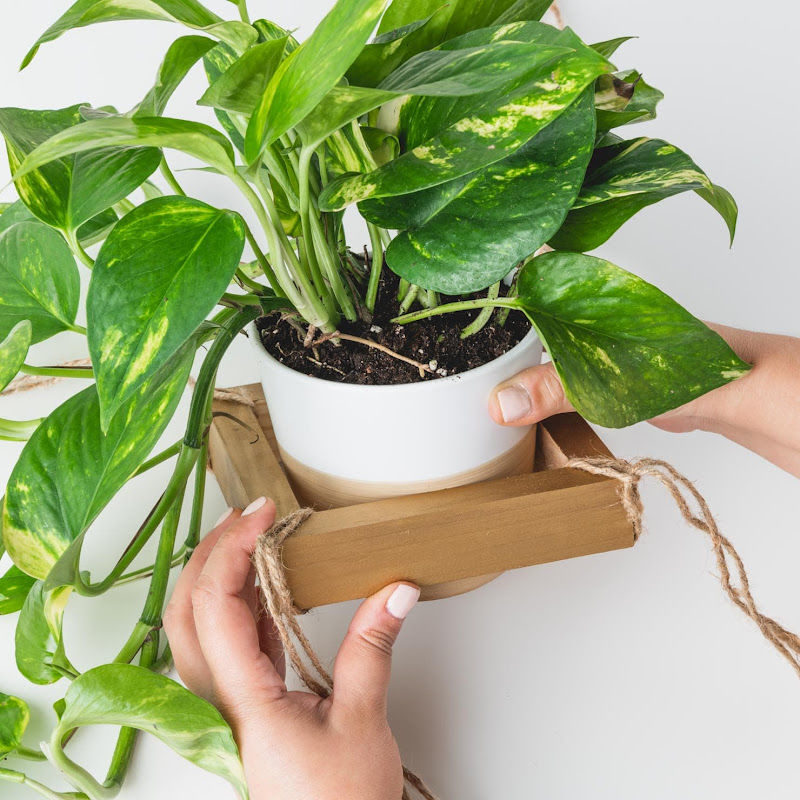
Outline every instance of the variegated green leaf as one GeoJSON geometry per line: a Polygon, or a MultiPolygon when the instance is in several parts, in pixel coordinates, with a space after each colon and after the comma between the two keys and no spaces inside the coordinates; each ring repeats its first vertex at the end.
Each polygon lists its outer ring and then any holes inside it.
{"type": "Polygon", "coordinates": [[[197,103],[219,109],[250,115],[258,104],[270,80],[275,73],[284,55],[286,38],[269,40],[253,46],[229,66],[223,74],[214,81],[197,103]]]}
{"type": "Polygon", "coordinates": [[[194,65],[211,49],[218,45],[214,40],[201,36],[184,36],[176,40],[169,48],[161,65],[154,85],[132,113],[136,116],[153,117],[161,116],[165,111],[168,101],[194,65]]]}
{"type": "Polygon", "coordinates": [[[639,72],[634,69],[602,76],[598,79],[596,95],[597,117],[598,130],[604,131],[633,123],[647,121],[656,118],[658,104],[664,97],[663,93],[646,83],[639,72]]]}
{"type": "Polygon", "coordinates": [[[253,163],[258,159],[264,148],[302,120],[341,79],[366,42],[386,4],[386,0],[337,0],[336,4],[317,27],[308,39],[289,55],[270,81],[249,123],[245,140],[245,154],[248,162],[253,163]]]}
{"type": "MultiPolygon", "coordinates": [[[[704,198],[710,202],[712,196],[722,198],[724,195],[711,193],[712,185],[707,176],[686,153],[662,140],[642,138],[618,143],[597,150],[580,193],[564,224],[550,243],[556,250],[587,251],[600,246],[629,219],[640,210],[667,197],[687,191],[706,190],[704,198]]],[[[734,230],[737,213],[735,204],[728,194],[729,199],[714,206],[722,214],[730,230],[734,230]]]]}
{"type": "Polygon", "coordinates": [[[447,43],[444,49],[475,46],[495,39],[530,42],[541,45],[541,57],[529,60],[530,73],[510,80],[508,91],[451,99],[416,97],[404,105],[401,119],[404,132],[412,149],[373,172],[342,178],[330,184],[319,197],[322,210],[336,210],[370,197],[386,197],[411,193],[467,175],[502,160],[517,150],[568,108],[599,75],[607,71],[607,63],[597,54],[586,47],[569,30],[561,32],[541,23],[518,23],[465,35],[447,43]],[[576,47],[573,53],[558,58],[549,48],[576,47]]]}
{"type": "Polygon", "coordinates": [[[215,209],[200,201],[184,197],[164,197],[146,202],[131,212],[115,227],[98,254],[87,296],[88,341],[100,399],[103,428],[107,427],[121,405],[180,349],[213,309],[230,284],[243,252],[245,235],[243,219],[234,212],[215,209]]]}
{"type": "Polygon", "coordinates": [[[24,733],[28,725],[30,715],[28,705],[20,699],[0,692],[0,758],[16,750],[21,746],[24,733]]]}
{"type": "Polygon", "coordinates": [[[179,22],[194,28],[204,28],[222,22],[222,19],[210,11],[196,0],[77,0],[61,17],[42,34],[24,58],[21,69],[28,65],[42,44],[55,40],[67,31],[103,22],[118,20],[157,20],[179,22]]]}
{"type": "Polygon", "coordinates": [[[247,790],[237,747],[232,732],[218,711],[210,704],[168,678],[134,665],[112,664],[89,670],[72,682],[65,696],[65,704],[60,718],[56,735],[64,735],[76,728],[89,725],[115,725],[136,728],[157,737],[188,761],[229,781],[243,799],[247,797],[247,790]]]}
{"type": "Polygon", "coordinates": [[[51,592],[45,592],[43,581],[39,580],[35,582],[27,596],[17,623],[15,638],[15,660],[20,673],[32,683],[43,685],[55,683],[64,675],[63,670],[75,672],[64,651],[62,631],[63,614],[71,592],[71,587],[61,587],[51,592]]]}
{"type": "Polygon", "coordinates": [[[40,342],[61,331],[73,329],[79,303],[80,280],[77,266],[64,240],[57,232],[36,220],[19,222],[0,233],[0,336],[5,337],[21,320],[29,320],[32,326],[32,343],[40,342]]]}
{"type": "Polygon", "coordinates": [[[16,613],[22,608],[27,597],[36,580],[19,570],[16,566],[11,566],[0,579],[0,616],[16,613]]]}
{"type": "Polygon", "coordinates": [[[104,436],[100,421],[100,407],[96,387],[92,385],[63,403],[38,428],[26,445],[9,478],[2,519],[2,537],[8,552],[16,565],[27,574],[43,579],[73,539],[85,531],[105,506],[133,474],[154,447],[175,410],[187,381],[194,353],[194,345],[188,345],[150,381],[142,385],[118,411],[104,436]]]}
{"type": "Polygon", "coordinates": [[[659,289],[605,260],[579,254],[555,252],[535,258],[522,269],[518,280],[519,305],[533,322],[554,363],[569,399],[587,420],[608,427],[621,427],[654,417],[686,403],[745,374],[750,367],[738,358],[724,340],[659,289]]]}
{"type": "Polygon", "coordinates": [[[15,325],[0,343],[0,393],[4,390],[20,371],[32,342],[32,326],[29,320],[22,320],[15,325]]]}
{"type": "Polygon", "coordinates": [[[578,192],[593,149],[595,126],[592,94],[590,89],[559,118],[507,159],[465,179],[427,190],[418,194],[361,203],[359,207],[364,216],[387,228],[399,228],[398,221],[413,222],[413,226],[392,241],[386,253],[387,263],[394,272],[412,283],[450,295],[465,294],[483,289],[503,278],[516,265],[541,247],[561,225],[578,192]],[[386,218],[383,204],[402,207],[404,219],[386,218]],[[370,203],[383,212],[377,219],[370,214],[370,203]]]}
{"type": "MultiPolygon", "coordinates": [[[[21,199],[35,215],[50,226],[73,233],[82,225],[134,191],[157,168],[161,158],[159,150],[153,147],[103,147],[101,142],[89,142],[84,152],[65,154],[21,175],[15,176],[15,185],[21,199]]],[[[0,132],[5,136],[11,170],[15,172],[28,155],[55,135],[77,130],[83,121],[82,106],[77,105],[54,111],[34,111],[12,108],[0,109],[0,132]]]]}

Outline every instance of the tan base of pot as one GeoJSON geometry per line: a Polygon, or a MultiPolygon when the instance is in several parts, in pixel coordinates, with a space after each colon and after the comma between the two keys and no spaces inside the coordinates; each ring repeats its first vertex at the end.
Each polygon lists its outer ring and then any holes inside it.
{"type": "MultiPolygon", "coordinates": [[[[531,471],[535,455],[536,431],[535,425],[519,443],[499,457],[477,468],[438,480],[397,483],[371,482],[343,479],[311,468],[299,462],[280,448],[280,456],[294,492],[300,503],[317,509],[338,508],[382,499],[430,492],[505,477],[524,474],[531,471]]],[[[442,599],[471,591],[493,580],[502,572],[424,587],[421,600],[442,599]]]]}

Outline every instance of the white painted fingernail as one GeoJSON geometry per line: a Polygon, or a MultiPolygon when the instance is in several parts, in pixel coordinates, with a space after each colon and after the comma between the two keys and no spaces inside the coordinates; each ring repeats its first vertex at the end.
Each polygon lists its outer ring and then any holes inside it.
{"type": "Polygon", "coordinates": [[[532,410],[530,397],[527,391],[523,387],[516,385],[512,385],[499,391],[497,395],[497,399],[504,422],[515,422],[529,415],[532,410]]]}
{"type": "Polygon", "coordinates": [[[229,507],[222,514],[214,525],[214,528],[218,527],[229,518],[233,510],[233,509],[229,507]]]}
{"type": "Polygon", "coordinates": [[[249,504],[244,510],[242,514],[243,517],[250,515],[254,513],[260,509],[265,505],[267,501],[266,497],[262,496],[249,504]]]}
{"type": "Polygon", "coordinates": [[[399,620],[404,620],[413,607],[416,605],[420,595],[420,589],[416,587],[404,584],[400,584],[392,593],[386,603],[386,609],[390,615],[399,620]]]}

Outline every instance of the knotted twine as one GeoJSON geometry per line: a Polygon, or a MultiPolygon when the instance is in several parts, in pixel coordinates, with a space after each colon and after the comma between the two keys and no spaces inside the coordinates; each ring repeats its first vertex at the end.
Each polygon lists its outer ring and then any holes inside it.
{"type": "MultiPolygon", "coordinates": [[[[762,634],[789,663],[800,678],[800,638],[760,611],[753,597],[744,564],[731,542],[721,533],[706,501],[691,481],[665,461],[651,458],[642,458],[631,461],[606,457],[570,459],[567,467],[618,481],[620,500],[632,525],[634,542],[642,535],[644,508],[638,486],[644,477],[654,478],[668,490],[685,521],[709,537],[716,560],[721,585],[726,594],[739,609],[755,622],[762,634]],[[690,504],[691,498],[700,512],[695,514],[690,504]]],[[[260,581],[265,609],[271,616],[290,663],[303,684],[311,691],[322,697],[328,697],[333,692],[333,679],[320,660],[296,618],[305,611],[295,607],[286,578],[282,557],[282,545],[297,531],[314,511],[308,507],[293,512],[279,521],[257,540],[253,561],[260,581]]],[[[434,796],[419,777],[403,766],[406,785],[402,800],[410,800],[409,786],[425,800],[435,800],[434,796]]]]}

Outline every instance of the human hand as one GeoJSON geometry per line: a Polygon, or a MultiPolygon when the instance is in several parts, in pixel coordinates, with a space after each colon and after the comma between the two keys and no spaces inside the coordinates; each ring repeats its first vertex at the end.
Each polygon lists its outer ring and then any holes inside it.
{"type": "MultiPolygon", "coordinates": [[[[754,366],[746,376],[704,395],[685,405],[651,420],[653,425],[671,432],[702,430],[718,433],[754,451],[786,470],[800,477],[800,338],[745,331],[719,325],[710,325],[725,339],[740,358],[754,366]]],[[[552,362],[525,370],[499,385],[490,398],[490,414],[497,423],[505,425],[528,425],[556,414],[573,411],[552,362]]]]}
{"type": "Polygon", "coordinates": [[[283,651],[271,619],[261,610],[251,558],[258,537],[274,523],[275,505],[262,499],[241,512],[231,511],[200,544],[179,579],[163,621],[179,673],[188,688],[216,705],[232,727],[241,752],[251,800],[400,800],[403,793],[403,772],[398,748],[386,720],[386,698],[390,675],[392,648],[405,617],[419,598],[418,588],[404,583],[392,584],[365,601],[357,611],[334,663],[334,694],[326,700],[312,693],[286,690],[283,651]]]}

